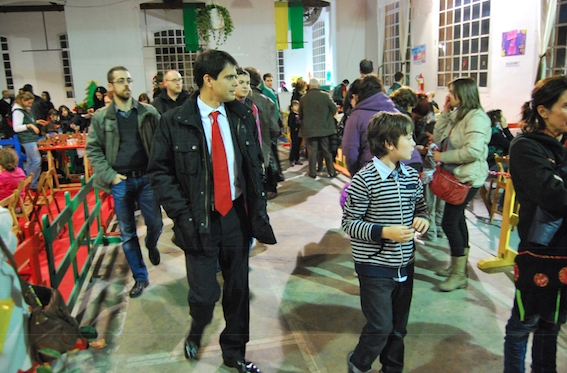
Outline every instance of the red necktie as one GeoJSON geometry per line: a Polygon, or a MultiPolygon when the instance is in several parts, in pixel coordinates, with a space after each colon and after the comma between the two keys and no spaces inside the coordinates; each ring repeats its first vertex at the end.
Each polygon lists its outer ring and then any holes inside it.
{"type": "Polygon", "coordinates": [[[222,216],[226,216],[232,207],[232,200],[228,167],[225,149],[218,122],[217,118],[220,113],[218,110],[211,113],[212,119],[212,158],[213,170],[214,192],[215,210],[219,212],[222,216]]]}

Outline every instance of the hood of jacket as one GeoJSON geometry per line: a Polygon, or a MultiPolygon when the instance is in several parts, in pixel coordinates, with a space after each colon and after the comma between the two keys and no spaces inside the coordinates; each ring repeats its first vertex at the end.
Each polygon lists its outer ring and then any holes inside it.
{"type": "Polygon", "coordinates": [[[353,109],[351,115],[365,111],[369,111],[375,113],[379,111],[398,112],[392,100],[383,92],[378,92],[378,93],[363,100],[357,103],[353,109]]]}

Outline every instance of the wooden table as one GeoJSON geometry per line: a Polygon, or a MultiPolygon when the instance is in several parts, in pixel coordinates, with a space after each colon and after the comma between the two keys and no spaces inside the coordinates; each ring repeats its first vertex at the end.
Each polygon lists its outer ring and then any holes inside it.
{"type": "MultiPolygon", "coordinates": [[[[49,139],[40,140],[38,143],[38,150],[47,152],[48,169],[55,168],[55,163],[53,153],[55,151],[60,151],[65,152],[66,150],[79,149],[85,149],[86,143],[86,134],[69,135],[62,134],[56,135],[49,139]]],[[[66,184],[60,184],[57,176],[55,179],[55,189],[59,191],[81,189],[81,182],[78,180],[81,175],[71,175],[68,169],[68,165],[65,161],[67,157],[63,156],[62,158],[64,162],[64,169],[69,179],[76,179],[77,181],[66,184]]],[[[84,161],[84,171],[85,181],[88,181],[90,174],[90,166],[85,152],[83,159],[84,161]]]]}

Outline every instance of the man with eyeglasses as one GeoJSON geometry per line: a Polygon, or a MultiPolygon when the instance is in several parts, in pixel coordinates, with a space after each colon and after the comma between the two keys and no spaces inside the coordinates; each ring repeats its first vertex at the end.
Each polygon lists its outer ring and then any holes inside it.
{"type": "Polygon", "coordinates": [[[187,99],[190,95],[187,91],[183,89],[183,79],[179,72],[175,70],[168,70],[164,77],[164,88],[158,96],[154,100],[152,104],[158,111],[161,115],[162,114],[175,107],[181,106],[187,99]]]}
{"type": "Polygon", "coordinates": [[[266,210],[267,200],[263,185],[264,175],[257,128],[252,109],[235,99],[235,91],[238,85],[236,68],[237,62],[228,53],[217,50],[206,50],[197,56],[194,67],[195,80],[199,88],[184,104],[165,113],[156,132],[148,167],[148,173],[152,186],[168,215],[174,222],[175,243],[184,251],[189,292],[188,299],[192,324],[184,346],[185,358],[192,360],[196,359],[200,348],[205,327],[211,323],[216,302],[220,299],[221,291],[217,278],[217,262],[221,268],[224,281],[222,305],[226,326],[220,336],[220,343],[224,364],[241,372],[261,373],[257,366],[245,358],[246,346],[250,336],[249,248],[252,237],[266,244],[277,243],[266,210]]]}
{"type": "Polygon", "coordinates": [[[137,233],[134,202],[137,202],[147,227],[145,242],[151,263],[157,266],[160,262],[160,254],[157,245],[163,226],[161,210],[146,174],[152,140],[161,116],[153,106],[141,103],[132,98],[132,89],[133,81],[127,69],[121,66],[111,68],[107,75],[109,91],[112,95],[112,102],[94,113],[87,139],[86,152],[95,173],[95,186],[112,195],[114,199],[116,216],[119,224],[122,241],[122,247],[136,283],[128,294],[133,298],[140,296],[149,284],[148,271],[143,258],[137,233]]]}

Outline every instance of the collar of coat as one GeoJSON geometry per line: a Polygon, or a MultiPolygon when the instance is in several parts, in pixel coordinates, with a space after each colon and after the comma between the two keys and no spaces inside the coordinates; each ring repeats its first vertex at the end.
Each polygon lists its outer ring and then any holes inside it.
{"type": "MultiPolygon", "coordinates": [[[[199,94],[197,91],[188,98],[182,106],[170,110],[163,115],[166,117],[171,116],[180,123],[188,125],[196,125],[195,121],[201,124],[200,116],[197,105],[197,98],[199,94]]],[[[235,115],[241,119],[245,119],[249,116],[252,116],[252,110],[244,104],[235,99],[235,100],[224,103],[229,119],[231,115],[235,115]]]]}

